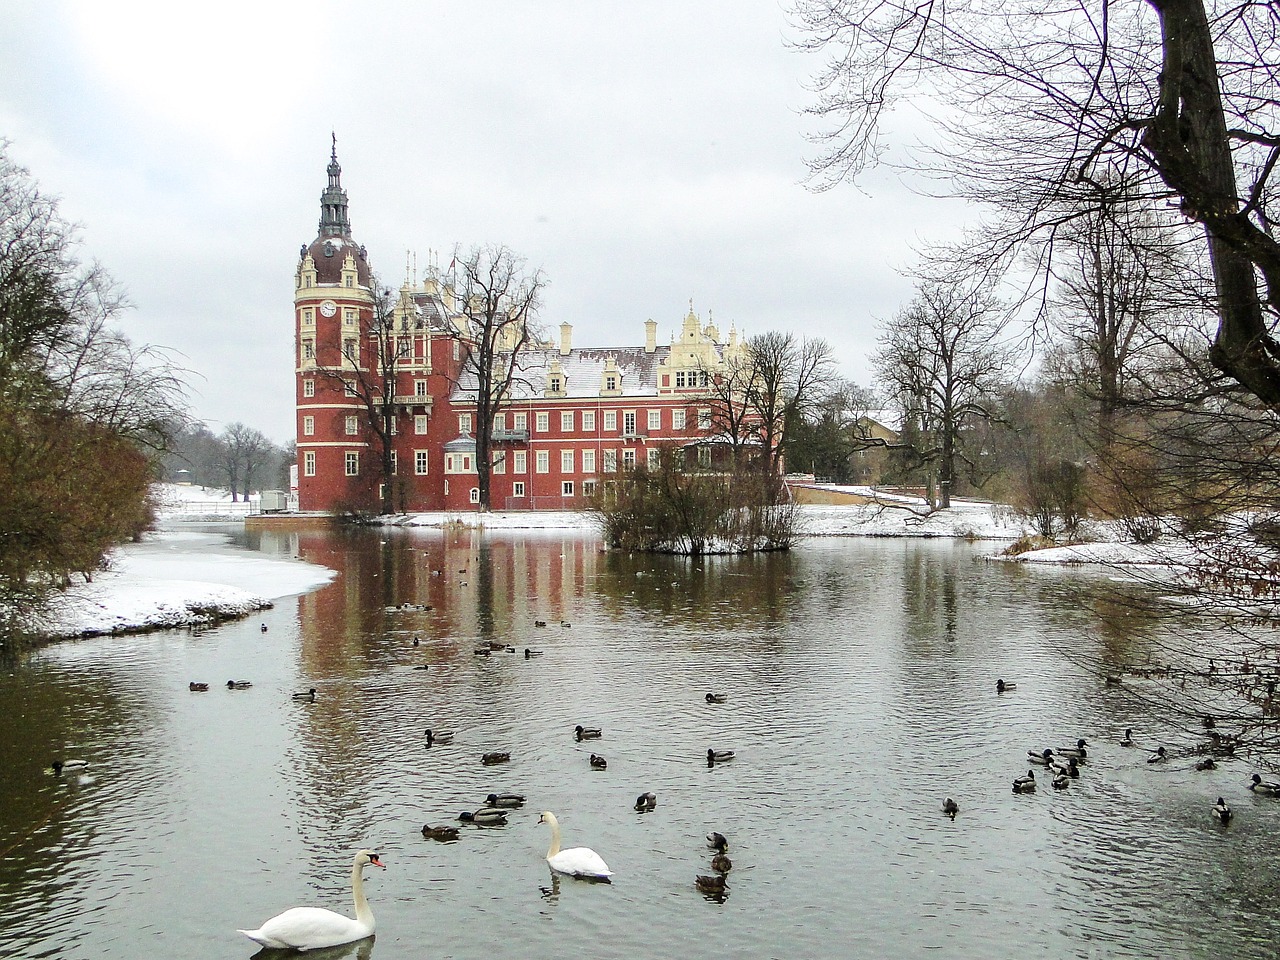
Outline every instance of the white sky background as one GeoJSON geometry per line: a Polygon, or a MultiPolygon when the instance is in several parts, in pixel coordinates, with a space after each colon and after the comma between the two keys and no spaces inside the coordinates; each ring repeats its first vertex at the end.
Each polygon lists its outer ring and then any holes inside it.
{"type": "Polygon", "coordinates": [[[81,224],[84,247],[125,287],[134,306],[123,325],[133,341],[172,347],[192,372],[192,412],[216,431],[239,419],[281,442],[294,438],[292,281],[299,245],[314,239],[333,129],[354,231],[384,281],[399,286],[409,250],[424,269],[432,249],[446,265],[455,246],[501,241],[543,269],[550,281],[542,320],[550,328],[568,320],[578,347],[642,344],[644,319],[658,321],[660,343],[676,332],[691,299],[699,316],[748,335],[775,329],[828,338],[845,375],[867,386],[877,319],[890,317],[912,294],[900,272],[921,240],[953,236],[964,211],[957,204],[915,196],[887,169],[820,195],[803,187],[812,122],[801,115],[815,63],[785,45],[792,34],[784,4],[769,0],[491,2],[223,3],[212,5],[90,1],[7,4],[0,42],[0,133],[46,191],[62,196],[64,216],[81,224]]]}

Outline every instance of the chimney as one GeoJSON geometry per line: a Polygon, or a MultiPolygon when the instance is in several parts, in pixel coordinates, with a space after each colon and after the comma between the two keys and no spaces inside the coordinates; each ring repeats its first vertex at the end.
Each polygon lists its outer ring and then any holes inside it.
{"type": "Polygon", "coordinates": [[[572,326],[569,322],[560,323],[560,355],[565,356],[569,355],[571,351],[571,342],[572,326]]]}
{"type": "Polygon", "coordinates": [[[649,318],[645,323],[645,352],[650,354],[655,352],[656,348],[656,342],[657,322],[649,318]]]}

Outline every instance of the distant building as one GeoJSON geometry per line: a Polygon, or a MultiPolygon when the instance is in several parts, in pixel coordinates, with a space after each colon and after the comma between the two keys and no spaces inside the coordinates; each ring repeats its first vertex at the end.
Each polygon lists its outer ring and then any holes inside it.
{"type": "MultiPolygon", "coordinates": [[[[367,402],[368,384],[389,385],[394,407],[391,432],[393,504],[400,511],[477,509],[479,501],[475,455],[475,383],[460,375],[462,350],[450,279],[434,266],[403,283],[394,310],[394,372],[383,377],[383,350],[375,333],[373,275],[366,248],[354,242],[335,148],[329,162],[317,237],[301,249],[295,276],[297,483],[299,508],[307,511],[378,510],[386,477],[367,402]]],[[[691,307],[671,343],[658,345],[658,323],[645,321],[643,346],[574,348],[571,324],[560,324],[558,342],[540,344],[521,353],[519,382],[495,419],[491,502],[494,509],[562,509],[579,507],[604,483],[640,463],[654,464],[663,445],[688,446],[709,463],[713,415],[705,386],[724,360],[742,349],[734,330],[723,338],[713,323],[703,324],[691,307]]]]}

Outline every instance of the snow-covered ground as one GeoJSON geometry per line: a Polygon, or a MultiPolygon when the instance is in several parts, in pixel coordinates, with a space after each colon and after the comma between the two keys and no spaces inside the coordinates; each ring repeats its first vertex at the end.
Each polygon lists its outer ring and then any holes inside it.
{"type": "Polygon", "coordinates": [[[242,616],[271,606],[274,599],[304,592],[330,581],[336,574],[327,568],[297,560],[270,557],[231,546],[224,535],[195,531],[162,531],[148,535],[141,543],[125,545],[113,551],[108,569],[97,574],[91,583],[74,585],[58,596],[33,626],[36,632],[49,637],[70,637],[207,624],[222,618],[242,616]]]}

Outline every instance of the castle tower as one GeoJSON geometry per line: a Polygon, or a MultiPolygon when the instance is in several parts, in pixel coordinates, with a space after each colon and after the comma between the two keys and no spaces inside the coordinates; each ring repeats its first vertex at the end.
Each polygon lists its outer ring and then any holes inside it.
{"type": "Polygon", "coordinates": [[[368,362],[368,336],[373,316],[372,274],[365,248],[352,240],[346,193],[342,186],[334,136],[316,239],[302,246],[295,274],[295,363],[299,509],[329,511],[345,505],[368,507],[377,493],[362,405],[353,387],[368,362]]]}

